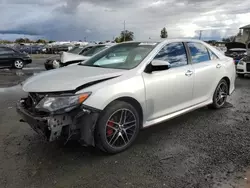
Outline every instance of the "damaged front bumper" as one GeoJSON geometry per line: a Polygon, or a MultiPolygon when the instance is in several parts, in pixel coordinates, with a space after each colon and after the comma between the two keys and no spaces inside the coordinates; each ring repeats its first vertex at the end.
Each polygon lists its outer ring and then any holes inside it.
{"type": "Polygon", "coordinates": [[[50,114],[42,115],[31,112],[27,109],[26,109],[24,104],[26,99],[21,99],[17,104],[17,111],[22,118],[20,121],[28,123],[34,131],[43,136],[46,140],[51,142],[56,140],[63,139],[69,140],[70,139],[77,139],[83,144],[87,146],[95,146],[94,137],[94,132],[96,123],[99,116],[100,111],[83,105],[75,109],[70,112],[61,114],[50,114]]]}

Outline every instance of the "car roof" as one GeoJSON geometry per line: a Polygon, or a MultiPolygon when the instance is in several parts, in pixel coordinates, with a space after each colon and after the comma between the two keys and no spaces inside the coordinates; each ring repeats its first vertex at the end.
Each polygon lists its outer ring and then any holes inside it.
{"type": "Polygon", "coordinates": [[[159,43],[157,44],[161,43],[165,43],[180,42],[198,42],[203,43],[205,42],[197,39],[182,39],[175,38],[171,39],[164,39],[154,40],[150,40],[134,41],[128,41],[123,43],[139,43],[137,42],[142,43],[159,43]]]}

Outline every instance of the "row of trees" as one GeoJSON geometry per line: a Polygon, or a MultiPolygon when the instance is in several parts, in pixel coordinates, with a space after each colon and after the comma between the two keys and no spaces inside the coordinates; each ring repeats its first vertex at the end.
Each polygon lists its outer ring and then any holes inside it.
{"type": "MultiPolygon", "coordinates": [[[[132,31],[124,30],[126,31],[122,31],[120,34],[120,36],[115,38],[115,42],[120,43],[118,42],[130,41],[134,40],[134,33],[132,31]]],[[[161,30],[160,35],[160,37],[163,38],[167,38],[168,36],[168,34],[166,29],[165,27],[161,30]]]]}
{"type": "Polygon", "coordinates": [[[19,38],[15,40],[15,43],[44,43],[42,44],[51,43],[55,41],[47,41],[43,39],[39,39],[35,41],[33,41],[27,38],[19,38]]]}

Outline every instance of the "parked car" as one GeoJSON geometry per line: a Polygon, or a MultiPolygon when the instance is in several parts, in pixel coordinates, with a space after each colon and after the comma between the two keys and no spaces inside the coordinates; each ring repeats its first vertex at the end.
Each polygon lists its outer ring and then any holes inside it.
{"type": "Polygon", "coordinates": [[[115,44],[104,44],[100,45],[90,45],[83,47],[77,47],[67,52],[62,52],[60,56],[60,59],[52,60],[48,60],[45,62],[45,66],[47,70],[52,69],[54,69],[71,65],[76,64],[80,62],[84,61],[88,59],[92,56],[100,52],[101,51],[106,49],[110,47],[115,44]]]}
{"type": "Polygon", "coordinates": [[[79,54],[75,54],[71,53],[63,52],[61,56],[61,67],[66,66],[88,60],[90,58],[100,52],[114,45],[113,43],[110,43],[106,44],[102,44],[94,45],[87,46],[85,51],[84,51],[79,54]]]}
{"type": "MultiPolygon", "coordinates": [[[[45,61],[44,65],[46,69],[47,70],[59,68],[62,66],[63,66],[61,62],[61,57],[63,53],[62,51],[59,55],[55,55],[51,57],[50,57],[45,61]]],[[[72,54],[81,54],[87,51],[93,47],[94,46],[90,45],[88,46],[76,46],[69,50],[67,53],[72,54]]]]}
{"type": "Polygon", "coordinates": [[[231,57],[234,59],[236,65],[238,63],[240,59],[242,59],[245,55],[246,57],[246,45],[243,43],[235,42],[231,42],[233,43],[228,43],[226,44],[227,50],[225,53],[226,56],[231,57]]]}
{"type": "Polygon", "coordinates": [[[14,68],[21,69],[27,64],[33,63],[31,57],[27,54],[22,53],[9,47],[4,46],[0,46],[0,67],[3,68],[9,67],[14,68]]]}
{"type": "Polygon", "coordinates": [[[19,51],[23,52],[21,53],[34,54],[41,54],[46,52],[46,48],[44,46],[38,45],[32,45],[26,46],[24,45],[19,47],[19,51]]]}
{"type": "Polygon", "coordinates": [[[115,45],[97,54],[84,62],[77,65],[63,68],[54,71],[41,73],[30,78],[21,85],[23,89],[28,95],[17,103],[17,110],[22,117],[22,121],[26,121],[36,132],[45,136],[49,142],[59,139],[76,139],[85,145],[95,146],[104,152],[117,153],[127,149],[135,141],[140,129],[148,127],[165,121],[188,112],[208,105],[216,109],[223,107],[228,97],[235,90],[235,67],[233,59],[225,56],[213,47],[201,41],[180,39],[180,40],[169,39],[161,42],[128,42],[115,45]],[[120,62],[111,63],[121,54],[120,62]]]}
{"type": "Polygon", "coordinates": [[[236,67],[236,71],[238,76],[242,78],[245,76],[243,75],[250,74],[250,41],[247,46],[247,55],[240,60],[236,67]]]}

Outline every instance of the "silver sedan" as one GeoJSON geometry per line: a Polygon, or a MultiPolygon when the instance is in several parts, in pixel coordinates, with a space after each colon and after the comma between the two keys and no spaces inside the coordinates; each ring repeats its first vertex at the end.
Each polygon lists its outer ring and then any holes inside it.
{"type": "Polygon", "coordinates": [[[20,100],[17,105],[17,109],[23,120],[30,124],[33,129],[40,134],[43,134],[48,141],[53,141],[59,139],[76,139],[85,145],[95,146],[105,152],[112,153],[118,153],[128,148],[135,141],[140,129],[149,127],[196,109],[206,106],[216,109],[221,108],[225,103],[228,97],[234,90],[236,73],[233,59],[225,56],[213,47],[201,41],[177,39],[175,40],[166,40],[159,42],[128,42],[115,45],[101,52],[82,63],[74,66],[66,67],[54,71],[42,73],[32,77],[23,83],[23,90],[27,93],[27,97],[20,100]]]}

